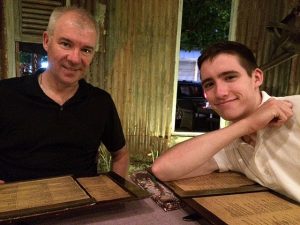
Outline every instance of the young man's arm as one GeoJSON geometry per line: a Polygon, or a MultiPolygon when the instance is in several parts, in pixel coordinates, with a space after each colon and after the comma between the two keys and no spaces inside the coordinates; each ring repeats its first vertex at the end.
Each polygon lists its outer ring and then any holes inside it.
{"type": "Polygon", "coordinates": [[[165,181],[169,180],[173,180],[190,177],[206,174],[210,173],[218,169],[216,162],[212,158],[215,154],[235,139],[247,133],[246,128],[245,130],[246,125],[243,125],[243,121],[233,124],[225,128],[210,132],[193,138],[184,142],[178,144],[173,147],[155,161],[152,167],[152,172],[161,180],[165,181]]]}
{"type": "Polygon", "coordinates": [[[272,99],[265,103],[249,116],[227,127],[202,135],[196,137],[184,142],[177,144],[155,161],[152,167],[152,172],[160,179],[165,181],[168,180],[173,180],[200,175],[211,173],[213,171],[219,169],[216,163],[212,158],[216,153],[236,139],[245,135],[254,133],[267,126],[281,126],[293,115],[291,102],[272,99]]]}
{"type": "Polygon", "coordinates": [[[125,178],[127,177],[129,162],[129,154],[126,146],[123,147],[117,151],[111,153],[112,159],[112,171],[116,173],[125,178]]]}

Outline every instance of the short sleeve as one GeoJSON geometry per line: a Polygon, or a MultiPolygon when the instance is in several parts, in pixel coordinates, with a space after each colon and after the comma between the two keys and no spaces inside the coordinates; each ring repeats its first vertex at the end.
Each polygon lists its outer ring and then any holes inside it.
{"type": "Polygon", "coordinates": [[[103,138],[103,143],[110,152],[114,152],[120,149],[125,146],[125,139],[120,119],[118,115],[118,113],[114,103],[112,99],[110,99],[110,109],[109,118],[107,119],[104,133],[103,138]]]}
{"type": "Polygon", "coordinates": [[[219,170],[220,172],[224,172],[229,170],[229,166],[228,165],[230,164],[226,154],[225,149],[222,149],[222,150],[215,154],[213,157],[217,164],[219,168],[219,170]]]}

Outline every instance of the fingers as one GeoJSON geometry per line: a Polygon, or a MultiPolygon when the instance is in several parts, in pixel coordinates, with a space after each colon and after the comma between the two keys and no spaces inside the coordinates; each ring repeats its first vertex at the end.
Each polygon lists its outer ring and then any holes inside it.
{"type": "Polygon", "coordinates": [[[271,110],[273,110],[273,118],[268,125],[278,127],[283,125],[284,123],[288,121],[288,119],[292,117],[293,116],[293,112],[292,107],[293,109],[293,104],[290,102],[286,100],[279,100],[271,99],[265,103],[270,104],[270,105],[271,110]]]}
{"type": "Polygon", "coordinates": [[[280,100],[273,98],[272,98],[262,104],[258,109],[243,120],[244,121],[246,121],[247,127],[247,134],[255,133],[259,130],[269,126],[274,127],[279,127],[286,123],[293,115],[293,105],[291,102],[284,100],[280,100]]]}
{"type": "Polygon", "coordinates": [[[2,180],[0,180],[0,185],[6,183],[2,180]]]}

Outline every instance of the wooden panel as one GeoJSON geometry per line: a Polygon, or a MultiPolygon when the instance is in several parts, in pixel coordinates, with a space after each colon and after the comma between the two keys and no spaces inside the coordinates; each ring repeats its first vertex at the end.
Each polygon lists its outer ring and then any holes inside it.
{"type": "Polygon", "coordinates": [[[19,7],[20,12],[19,31],[19,37],[20,41],[27,42],[42,43],[42,33],[46,30],[49,18],[51,13],[55,7],[63,6],[66,2],[63,0],[41,0],[37,1],[31,0],[21,0],[19,7]]]}
{"type": "MultiPolygon", "coordinates": [[[[245,44],[253,50],[257,58],[259,65],[263,65],[273,59],[279,52],[275,51],[278,44],[274,34],[267,30],[267,27],[270,22],[279,22],[289,14],[294,7],[298,4],[297,1],[291,0],[275,0],[271,1],[265,0],[254,0],[252,1],[244,0],[234,1],[238,3],[237,11],[233,12],[235,15],[235,21],[232,21],[231,25],[235,25],[235,27],[230,29],[235,30],[235,36],[230,38],[245,44]]],[[[265,80],[262,89],[267,91],[270,95],[280,96],[290,94],[300,94],[299,90],[300,84],[299,79],[300,75],[299,66],[299,56],[289,60],[265,72],[265,80]]]]}
{"type": "Polygon", "coordinates": [[[106,29],[107,23],[106,25],[107,9],[107,1],[105,0],[98,1],[89,0],[88,2],[92,1],[93,5],[91,7],[91,4],[87,4],[86,1],[80,0],[73,0],[71,5],[75,5],[79,7],[83,7],[89,11],[95,18],[98,24],[99,32],[98,50],[95,54],[94,58],[89,71],[86,76],[86,80],[91,83],[95,86],[105,89],[105,83],[106,75],[104,72],[104,68],[106,64],[105,62],[106,44],[105,40],[106,40],[106,29]]]}
{"type": "Polygon", "coordinates": [[[172,107],[174,91],[176,39],[177,35],[178,16],[180,8],[180,0],[141,0],[137,1],[133,0],[121,1],[114,0],[109,2],[109,24],[107,42],[107,66],[105,70],[106,78],[105,76],[104,86],[112,95],[116,103],[128,141],[129,147],[133,154],[148,153],[152,150],[160,150],[167,147],[163,144],[155,144],[158,139],[164,144],[171,134],[172,112],[172,107]]]}
{"type": "Polygon", "coordinates": [[[300,94],[300,57],[298,54],[298,56],[292,59],[291,67],[291,71],[289,79],[288,92],[289,95],[296,94],[300,94]]]}

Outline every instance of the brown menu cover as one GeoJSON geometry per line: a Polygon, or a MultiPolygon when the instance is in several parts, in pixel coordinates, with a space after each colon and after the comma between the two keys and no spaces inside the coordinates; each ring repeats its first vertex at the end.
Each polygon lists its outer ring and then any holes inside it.
{"type": "Polygon", "coordinates": [[[0,223],[5,222],[11,222],[34,217],[67,212],[80,208],[87,208],[103,204],[143,198],[149,196],[149,193],[145,191],[112,172],[107,173],[92,177],[75,178],[71,176],[64,176],[18,182],[7,183],[0,186],[0,223]]]}
{"type": "Polygon", "coordinates": [[[300,224],[300,204],[277,194],[267,191],[262,192],[257,192],[236,194],[213,196],[208,196],[189,199],[184,199],[185,202],[210,224],[225,225],[292,225],[300,224]]]}
{"type": "Polygon", "coordinates": [[[235,172],[226,172],[218,173],[220,172],[215,172],[210,174],[196,177],[183,179],[174,181],[162,182],[169,188],[178,196],[181,198],[188,198],[202,196],[219,195],[236,193],[253,192],[268,190],[264,187],[247,178],[245,175],[235,172]]]}

